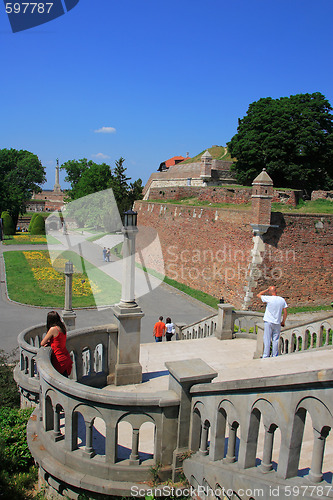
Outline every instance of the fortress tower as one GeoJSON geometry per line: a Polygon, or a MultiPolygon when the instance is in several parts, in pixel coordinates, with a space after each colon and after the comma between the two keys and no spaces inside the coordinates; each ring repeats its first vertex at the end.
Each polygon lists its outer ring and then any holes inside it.
{"type": "Polygon", "coordinates": [[[273,181],[267,173],[265,167],[260,174],[255,178],[252,184],[253,185],[252,196],[252,202],[253,224],[260,226],[269,226],[271,218],[271,206],[273,195],[273,181]]]}

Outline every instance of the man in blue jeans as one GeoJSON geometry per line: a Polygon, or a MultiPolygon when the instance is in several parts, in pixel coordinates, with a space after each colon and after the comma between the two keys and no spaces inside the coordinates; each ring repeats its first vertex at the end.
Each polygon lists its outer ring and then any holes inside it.
{"type": "Polygon", "coordinates": [[[284,298],[277,295],[277,290],[275,286],[270,286],[270,287],[257,294],[257,297],[267,304],[263,320],[264,320],[264,347],[263,358],[266,358],[270,356],[270,346],[272,341],[272,356],[278,356],[278,348],[281,326],[285,327],[285,323],[287,316],[287,304],[284,298]],[[283,313],[283,318],[281,322],[282,311],[283,313]]]}

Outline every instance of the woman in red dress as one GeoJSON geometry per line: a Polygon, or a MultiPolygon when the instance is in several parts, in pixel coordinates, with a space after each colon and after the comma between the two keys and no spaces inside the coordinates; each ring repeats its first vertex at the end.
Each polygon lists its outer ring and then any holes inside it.
{"type": "Polygon", "coordinates": [[[51,360],[54,367],[59,373],[67,377],[70,375],[72,367],[72,361],[66,347],[66,328],[59,315],[56,311],[50,311],[47,316],[47,333],[41,342],[41,346],[51,346],[52,352],[51,360]]]}

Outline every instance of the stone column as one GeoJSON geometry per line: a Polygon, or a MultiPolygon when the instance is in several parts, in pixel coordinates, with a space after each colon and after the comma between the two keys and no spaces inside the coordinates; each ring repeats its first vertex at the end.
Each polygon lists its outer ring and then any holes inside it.
{"type": "Polygon", "coordinates": [[[71,330],[75,329],[75,324],[76,314],[72,308],[72,280],[74,271],[72,262],[68,261],[65,265],[65,302],[64,309],[62,312],[62,318],[67,330],[71,330]]]}
{"type": "Polygon", "coordinates": [[[309,478],[312,482],[317,483],[321,482],[323,478],[322,473],[322,468],[326,438],[328,435],[329,431],[324,432],[320,433],[315,429],[313,429],[314,433],[314,441],[312,459],[311,469],[309,473],[309,478]]]}
{"type": "Polygon", "coordinates": [[[199,453],[202,455],[207,455],[208,453],[208,440],[209,424],[208,426],[206,422],[201,424],[201,440],[200,444],[199,453]]]}
{"type": "Polygon", "coordinates": [[[265,428],[264,447],[263,454],[263,458],[261,464],[261,468],[262,472],[269,472],[273,469],[272,464],[272,456],[273,448],[274,434],[275,428],[274,430],[265,428]]]}
{"type": "Polygon", "coordinates": [[[57,407],[55,408],[54,417],[54,439],[56,442],[62,439],[62,435],[60,429],[60,413],[61,411],[59,407],[57,407]]]}
{"type": "Polygon", "coordinates": [[[93,425],[93,421],[85,421],[86,433],[86,442],[85,449],[83,453],[89,457],[90,458],[92,458],[95,454],[92,444],[93,425]]]}
{"type": "Polygon", "coordinates": [[[139,451],[138,453],[139,445],[139,429],[134,429],[133,427],[132,438],[132,449],[130,457],[130,464],[133,465],[139,464],[139,451]]]}
{"type": "Polygon", "coordinates": [[[228,424],[229,426],[229,431],[228,446],[227,453],[225,459],[226,463],[232,463],[236,461],[236,443],[237,429],[238,425],[232,425],[228,424]]]}

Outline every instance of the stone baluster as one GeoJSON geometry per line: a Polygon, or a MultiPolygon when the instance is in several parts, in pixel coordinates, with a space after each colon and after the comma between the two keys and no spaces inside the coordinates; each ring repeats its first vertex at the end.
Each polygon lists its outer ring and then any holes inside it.
{"type": "Polygon", "coordinates": [[[84,454],[89,456],[89,458],[92,458],[95,454],[92,444],[93,426],[93,421],[86,421],[85,419],[86,433],[86,444],[84,452],[84,454]]]}
{"type": "Polygon", "coordinates": [[[232,463],[236,461],[236,441],[238,424],[239,423],[235,422],[232,424],[228,424],[229,426],[229,431],[228,446],[227,453],[225,459],[226,463],[232,463]]]}
{"type": "Polygon", "coordinates": [[[261,468],[262,472],[269,472],[273,469],[272,462],[273,443],[274,441],[274,434],[276,427],[271,425],[269,429],[268,430],[265,426],[264,446],[262,463],[261,464],[261,468]]]}
{"type": "Polygon", "coordinates": [[[62,434],[60,430],[60,417],[61,409],[58,405],[55,409],[54,416],[54,431],[53,429],[54,440],[57,441],[61,440],[63,438],[62,434]]]}
{"type": "Polygon", "coordinates": [[[132,437],[132,449],[130,457],[130,464],[138,464],[139,462],[139,451],[138,453],[139,447],[139,429],[135,428],[133,428],[132,437]]]}
{"type": "Polygon", "coordinates": [[[326,438],[328,436],[329,432],[328,428],[324,428],[321,433],[315,429],[313,429],[314,433],[314,441],[312,459],[311,469],[309,473],[309,478],[312,482],[317,483],[321,482],[323,478],[322,473],[322,468],[326,438]]]}
{"type": "Polygon", "coordinates": [[[200,444],[199,453],[203,455],[207,455],[208,453],[208,438],[209,426],[208,422],[204,422],[201,426],[201,439],[200,444]]]}

